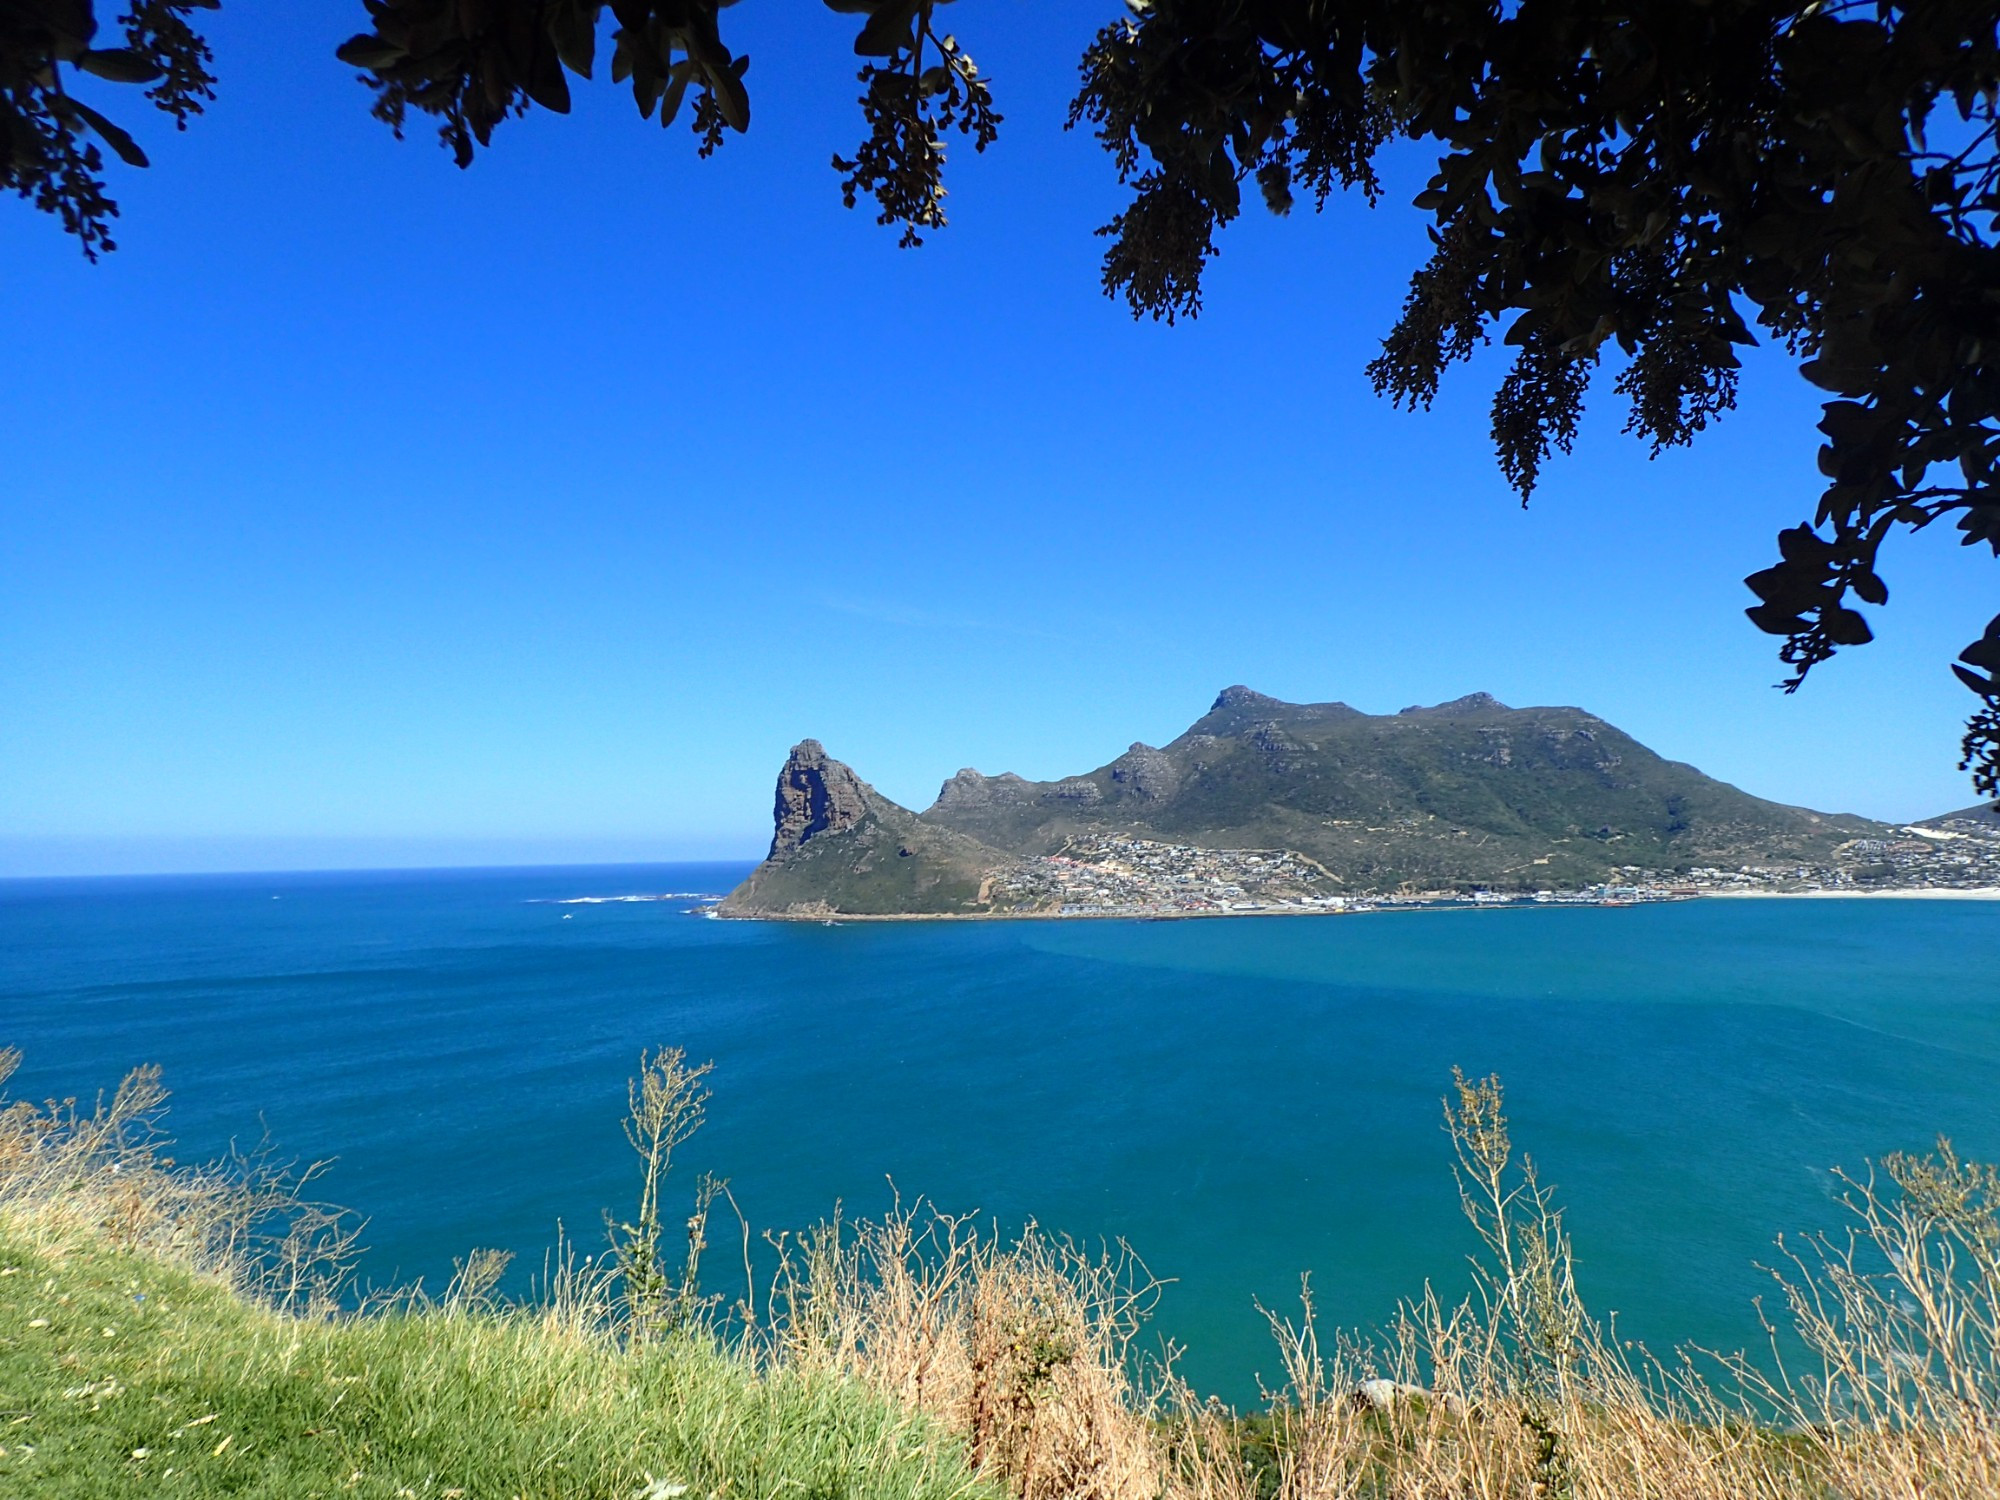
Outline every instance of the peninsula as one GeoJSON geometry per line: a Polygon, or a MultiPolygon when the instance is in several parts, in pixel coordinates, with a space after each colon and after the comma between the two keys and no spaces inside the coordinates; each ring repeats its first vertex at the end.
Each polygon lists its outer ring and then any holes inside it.
{"type": "Polygon", "coordinates": [[[890,801],[812,739],[795,746],[778,777],[772,845],[764,862],[716,908],[722,917],[1181,916],[1340,912],[1416,901],[1625,903],[1713,893],[1969,889],[2000,886],[2000,819],[1982,807],[1903,827],[1764,801],[1655,753],[1597,716],[1575,707],[1510,708],[1486,694],[1372,716],[1341,703],[1292,704],[1237,686],[1223,690],[1206,714],[1164,748],[1138,744],[1099,769],[1046,783],[961,769],[921,814],[890,801]]]}

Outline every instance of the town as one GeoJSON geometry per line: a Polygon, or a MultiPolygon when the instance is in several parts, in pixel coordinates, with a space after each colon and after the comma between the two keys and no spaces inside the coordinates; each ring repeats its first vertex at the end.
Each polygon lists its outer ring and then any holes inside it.
{"type": "Polygon", "coordinates": [[[1341,914],[1396,907],[1447,905],[1626,905],[1724,895],[2000,890],[2000,820],[1963,816],[1892,829],[1888,837],[1855,839],[1835,848],[1831,863],[1689,868],[1669,871],[1626,865],[1619,880],[1571,890],[1402,890],[1392,893],[1351,894],[1319,863],[1292,850],[1214,848],[1118,836],[1073,837],[1059,853],[1026,861],[1022,868],[996,878],[990,891],[995,909],[1060,916],[1112,917],[1341,914]]]}

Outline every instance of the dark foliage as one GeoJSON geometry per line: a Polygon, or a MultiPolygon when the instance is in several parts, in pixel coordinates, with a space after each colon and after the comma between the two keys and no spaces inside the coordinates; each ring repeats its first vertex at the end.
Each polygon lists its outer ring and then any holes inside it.
{"type": "MultiPolygon", "coordinates": [[[[1134,190],[1131,205],[1106,228],[1105,287],[1141,313],[1169,319],[1199,311],[1202,273],[1250,178],[1280,213],[1301,179],[1318,198],[1335,182],[1376,193],[1372,156],[1392,136],[1438,142],[1444,155],[1416,205],[1434,218],[1433,250],[1370,372],[1378,391],[1415,406],[1431,402],[1443,367],[1468,356],[1498,326],[1518,354],[1492,405],[1500,467],[1526,500],[1551,449],[1570,446],[1593,369],[1615,342],[1631,430],[1658,449],[1686,442],[1734,403],[1738,346],[1756,341],[1745,316],[1803,358],[1806,377],[1826,391],[1820,466],[1828,482],[1812,521],[1781,534],[1779,563],[1746,580],[1761,602],[1747,612],[1759,628],[1784,637],[1789,690],[1837,649],[1871,639],[1859,605],[1887,602],[1876,559],[1889,535],[1952,518],[1968,544],[2000,549],[2000,169],[1995,132],[2000,85],[2000,8],[1970,0],[1911,5],[1730,0],[1147,0],[1090,46],[1072,120],[1091,123],[1134,190]]],[[[2000,779],[2000,618],[1964,653],[1958,675],[1985,700],[1965,740],[1966,766],[1989,796],[2000,779]]]]}
{"type": "Polygon", "coordinates": [[[994,109],[989,87],[954,36],[934,32],[934,5],[913,0],[826,0],[832,9],[873,11],[856,44],[856,52],[868,58],[857,78],[865,86],[860,101],[870,133],[851,160],[835,155],[832,165],[843,174],[842,190],[846,206],[853,208],[862,192],[872,193],[878,205],[877,223],[904,226],[900,244],[906,248],[921,244],[920,230],[944,227],[942,171],[945,157],[943,132],[954,127],[982,152],[996,137],[1001,117],[994,109]],[[937,62],[925,62],[934,49],[937,62]]]}
{"type": "MultiPolygon", "coordinates": [[[[570,109],[569,77],[591,78],[605,13],[612,23],[610,72],[614,82],[629,83],[640,115],[670,126],[692,91],[691,123],[704,157],[749,124],[748,56],[733,54],[721,36],[719,12],[733,0],[364,0],[373,26],[338,49],[376,93],[374,113],[400,133],[412,108],[437,119],[440,139],[466,167],[502,121],[535,105],[560,113],[570,109]]],[[[998,125],[987,83],[954,37],[935,31],[936,0],[826,0],[829,9],[864,17],[854,48],[863,59],[861,102],[869,132],[852,159],[833,158],[849,207],[865,192],[876,197],[883,224],[902,224],[904,245],[919,243],[919,230],[943,225],[944,132],[955,127],[983,151],[998,125]]]]}
{"type": "Polygon", "coordinates": [[[0,0],[0,185],[58,217],[90,259],[116,247],[109,228],[118,208],[105,189],[101,143],[130,166],[146,166],[147,157],[128,132],[71,91],[82,74],[107,83],[143,88],[147,98],[181,127],[213,96],[209,49],[187,21],[189,11],[214,8],[219,0],[134,0],[117,22],[118,44],[97,47],[100,28],[93,0],[0,0]]]}

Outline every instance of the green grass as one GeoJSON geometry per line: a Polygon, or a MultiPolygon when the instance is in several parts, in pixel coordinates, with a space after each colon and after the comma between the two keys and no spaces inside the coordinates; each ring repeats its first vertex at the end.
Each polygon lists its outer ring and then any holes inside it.
{"type": "Polygon", "coordinates": [[[992,1500],[999,1492],[970,1478],[957,1443],[934,1427],[841,1380],[757,1370],[708,1340],[675,1340],[635,1353],[531,1310],[475,1311],[430,1308],[310,1322],[279,1315],[159,1259],[122,1252],[90,1236],[0,1217],[0,1494],[50,1500],[102,1500],[123,1495],[458,1500],[666,1496],[832,1500],[992,1500]]]}

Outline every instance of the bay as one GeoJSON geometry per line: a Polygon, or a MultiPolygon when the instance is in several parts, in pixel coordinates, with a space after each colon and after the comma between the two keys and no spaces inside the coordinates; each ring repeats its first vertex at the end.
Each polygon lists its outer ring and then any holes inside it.
{"type": "MultiPolygon", "coordinates": [[[[1705,901],[1627,908],[1382,913],[1342,918],[801,925],[703,921],[689,902],[578,899],[727,890],[746,866],[677,866],[0,882],[0,1042],[25,1051],[13,1096],[91,1094],[142,1061],[164,1065],[182,1157],[203,1158],[266,1133],[290,1156],[335,1159],[322,1191],[368,1217],[366,1277],[440,1285],[469,1247],[511,1248],[533,1269],[562,1223],[589,1248],[633,1192],[632,1163],[619,1130],[624,1088],[642,1047],[678,1046],[715,1064],[709,1122],[676,1167],[683,1192],[701,1169],[724,1175],[757,1231],[882,1210],[896,1193],[1093,1239],[1125,1237],[1168,1286],[1154,1325],[1189,1349],[1183,1367],[1201,1389],[1248,1401],[1276,1364],[1253,1299],[1287,1311],[1308,1269],[1327,1324],[1372,1325],[1429,1280],[1455,1294],[1472,1241],[1458,1214],[1440,1108],[1454,1065],[1504,1078],[1515,1132],[1568,1207],[1585,1297],[1632,1338],[1736,1348],[1760,1341],[1754,1308],[1776,1233],[1839,1226],[1832,1169],[1951,1136],[1965,1154],[2000,1159],[2000,904],[1950,901],[1705,901]]],[[[705,1279],[734,1295],[726,1235],[705,1279]]]]}

